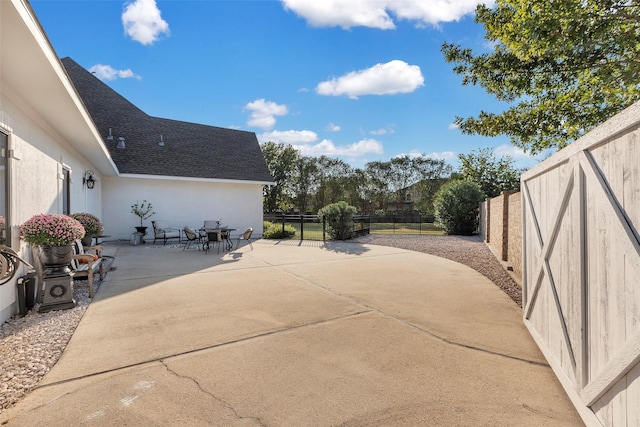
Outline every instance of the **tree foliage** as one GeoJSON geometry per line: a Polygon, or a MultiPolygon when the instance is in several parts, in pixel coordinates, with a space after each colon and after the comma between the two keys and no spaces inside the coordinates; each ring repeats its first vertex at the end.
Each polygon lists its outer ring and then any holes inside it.
{"type": "Polygon", "coordinates": [[[402,156],[386,161],[373,161],[365,164],[364,168],[354,168],[342,160],[325,156],[315,157],[303,156],[292,146],[282,143],[266,142],[261,147],[275,185],[264,188],[263,209],[265,213],[278,212],[316,212],[323,207],[341,201],[346,201],[352,206],[356,206],[358,210],[372,212],[378,210],[386,211],[388,207],[392,206],[399,210],[412,209],[429,216],[433,215],[433,197],[438,188],[450,177],[452,168],[442,160],[431,159],[424,156],[410,157],[402,156]],[[408,198],[409,193],[412,197],[417,190],[417,198],[408,198]],[[412,204],[405,204],[405,200],[411,200],[412,204]]]}
{"type": "Polygon", "coordinates": [[[628,106],[640,99],[640,5],[634,0],[497,0],[495,7],[477,6],[475,21],[485,27],[487,40],[494,46],[492,53],[473,54],[472,50],[455,44],[443,43],[442,50],[446,60],[454,64],[454,71],[462,76],[463,85],[479,85],[498,99],[509,103],[509,108],[499,114],[482,111],[475,117],[456,117],[456,123],[463,133],[489,136],[508,135],[513,144],[535,154],[548,147],[562,147],[628,106]]]}
{"type": "Polygon", "coordinates": [[[477,233],[479,204],[485,197],[484,193],[476,183],[464,180],[454,180],[442,186],[436,195],[434,203],[436,218],[436,223],[442,227],[448,234],[465,235],[471,235],[477,233]]]}
{"type": "Polygon", "coordinates": [[[484,148],[467,154],[459,154],[458,157],[461,163],[459,170],[459,174],[460,178],[477,183],[487,197],[496,197],[503,191],[513,190],[518,192],[520,188],[520,175],[524,172],[513,167],[513,159],[507,155],[500,158],[495,157],[491,148],[484,148]]]}
{"type": "Polygon", "coordinates": [[[291,205],[292,191],[292,177],[295,171],[296,163],[299,157],[298,151],[290,145],[280,143],[268,142],[260,146],[269,170],[274,180],[275,185],[264,187],[264,199],[263,208],[264,212],[268,212],[287,211],[291,205]]]}

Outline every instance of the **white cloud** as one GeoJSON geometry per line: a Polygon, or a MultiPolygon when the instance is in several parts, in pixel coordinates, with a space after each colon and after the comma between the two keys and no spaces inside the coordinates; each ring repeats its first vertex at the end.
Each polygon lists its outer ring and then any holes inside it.
{"type": "Polygon", "coordinates": [[[455,123],[451,123],[448,125],[448,129],[451,130],[459,129],[459,125],[454,122],[455,123]]]}
{"type": "Polygon", "coordinates": [[[119,70],[115,69],[109,65],[97,64],[88,69],[89,71],[94,74],[101,80],[114,80],[118,78],[133,78],[141,80],[141,76],[134,73],[131,69],[119,70]]]}
{"type": "Polygon", "coordinates": [[[244,108],[246,110],[250,110],[251,114],[247,124],[250,126],[264,129],[268,129],[274,126],[276,122],[275,116],[283,116],[288,114],[288,108],[284,105],[276,104],[263,98],[248,103],[244,108]]]}
{"type": "Polygon", "coordinates": [[[291,10],[297,15],[307,20],[310,25],[317,27],[326,27],[339,26],[345,29],[353,27],[360,26],[384,29],[394,29],[395,25],[385,10],[387,1],[346,0],[322,0],[318,1],[300,0],[282,0],[285,9],[291,10]]]}
{"type": "Polygon", "coordinates": [[[435,26],[442,22],[450,22],[459,20],[466,15],[474,14],[477,4],[482,3],[489,7],[493,6],[494,1],[470,0],[407,0],[403,1],[391,0],[387,0],[387,8],[399,19],[414,21],[420,26],[429,24],[435,26]]]}
{"type": "Polygon", "coordinates": [[[126,33],[128,36],[144,45],[150,45],[157,41],[162,34],[169,35],[169,26],[167,22],[162,19],[160,10],[158,8],[155,0],[137,0],[127,2],[121,17],[122,23],[126,33]]]}
{"type": "Polygon", "coordinates": [[[260,143],[271,141],[289,144],[296,149],[303,155],[308,156],[319,156],[323,155],[332,156],[340,156],[354,158],[365,156],[369,154],[383,154],[384,152],[382,144],[374,139],[364,139],[355,143],[341,146],[336,146],[331,140],[325,139],[317,143],[317,135],[314,131],[304,130],[301,131],[290,130],[286,131],[275,131],[263,133],[257,136],[260,143]]]}
{"type": "Polygon", "coordinates": [[[335,96],[346,95],[353,99],[363,95],[386,95],[402,93],[409,93],[424,85],[424,80],[419,66],[411,65],[399,60],[394,60],[384,64],[378,64],[370,68],[349,73],[341,77],[319,83],[315,91],[322,95],[330,95],[335,96]]]}
{"type": "Polygon", "coordinates": [[[266,132],[258,136],[260,142],[265,142],[269,141],[278,142],[283,142],[292,145],[302,143],[304,144],[313,142],[317,140],[317,135],[315,132],[307,130],[297,131],[296,130],[280,131],[274,130],[276,131],[266,132]]]}
{"type": "Polygon", "coordinates": [[[326,129],[328,131],[333,132],[337,132],[341,130],[341,128],[340,126],[330,122],[327,126],[326,129]]]}
{"type": "Polygon", "coordinates": [[[515,159],[530,158],[534,157],[525,152],[521,149],[509,144],[504,144],[494,148],[493,152],[494,156],[498,157],[509,156],[515,159]]]}
{"type": "Polygon", "coordinates": [[[285,9],[290,10],[305,20],[311,25],[317,27],[329,27],[338,26],[344,29],[361,26],[386,30],[396,28],[392,15],[397,20],[407,20],[415,22],[417,26],[431,25],[436,26],[443,22],[457,21],[466,15],[473,14],[478,3],[484,3],[490,8],[495,2],[491,0],[484,1],[478,0],[337,0],[323,0],[319,1],[299,0],[282,0],[285,9]]]}
{"type": "Polygon", "coordinates": [[[314,145],[310,144],[298,145],[293,144],[294,148],[298,149],[302,155],[309,156],[319,156],[323,155],[332,156],[340,156],[354,158],[365,156],[371,154],[383,154],[384,152],[382,144],[374,139],[364,139],[355,143],[342,146],[337,146],[330,140],[326,139],[314,145]]]}
{"type": "Polygon", "coordinates": [[[434,152],[426,154],[422,154],[424,157],[433,159],[438,160],[448,160],[455,159],[458,157],[457,156],[454,152],[450,151],[444,151],[442,152],[434,152]]]}
{"type": "Polygon", "coordinates": [[[379,136],[381,135],[392,134],[395,132],[395,129],[391,126],[387,128],[383,128],[375,130],[369,132],[369,134],[379,136]]]}

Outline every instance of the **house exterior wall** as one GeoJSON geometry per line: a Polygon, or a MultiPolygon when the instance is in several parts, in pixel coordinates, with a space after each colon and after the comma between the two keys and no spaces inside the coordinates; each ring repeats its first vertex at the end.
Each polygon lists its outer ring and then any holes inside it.
{"type": "MultiPolygon", "coordinates": [[[[91,165],[74,151],[57,133],[53,124],[46,123],[31,109],[14,96],[11,100],[5,93],[6,85],[0,85],[0,130],[9,135],[10,190],[11,204],[8,209],[12,240],[8,243],[16,252],[27,260],[31,260],[31,252],[27,245],[19,239],[19,225],[35,214],[44,213],[62,213],[62,169],[66,166],[71,172],[71,192],[70,197],[71,213],[80,212],[89,212],[101,218],[101,176],[96,172],[97,181],[95,190],[87,190],[81,182],[85,170],[91,169],[91,165]]],[[[14,278],[0,287],[0,322],[3,322],[18,311],[16,279],[26,273],[26,269],[22,264],[14,278]]]]}
{"type": "Polygon", "coordinates": [[[112,236],[105,240],[121,240],[130,241],[131,235],[139,225],[139,218],[131,213],[131,205],[146,200],[152,204],[155,215],[144,221],[143,225],[149,227],[145,241],[153,240],[152,220],[163,220],[168,222],[171,227],[181,229],[185,226],[200,228],[205,220],[221,220],[222,224],[238,230],[230,234],[235,237],[249,227],[254,228],[254,236],[258,237],[262,236],[262,185],[255,183],[200,181],[173,179],[156,179],[145,177],[108,177],[103,184],[103,222],[105,226],[105,234],[112,236]]]}

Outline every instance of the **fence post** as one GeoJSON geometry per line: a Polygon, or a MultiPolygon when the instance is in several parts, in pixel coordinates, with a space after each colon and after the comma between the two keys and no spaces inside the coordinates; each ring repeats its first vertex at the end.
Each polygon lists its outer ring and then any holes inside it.
{"type": "Polygon", "coordinates": [[[300,231],[301,229],[300,236],[300,240],[305,240],[303,239],[304,235],[304,217],[301,213],[300,218],[300,231]]]}
{"type": "Polygon", "coordinates": [[[326,218],[324,215],[322,218],[322,226],[323,242],[326,241],[326,218]]]}
{"type": "Polygon", "coordinates": [[[283,212],[282,217],[282,235],[284,238],[285,234],[285,215],[283,212]]]}

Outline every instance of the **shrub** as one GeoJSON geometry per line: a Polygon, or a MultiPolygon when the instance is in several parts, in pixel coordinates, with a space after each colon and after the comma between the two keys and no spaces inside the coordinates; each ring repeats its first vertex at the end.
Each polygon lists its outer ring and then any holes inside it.
{"type": "Polygon", "coordinates": [[[478,225],[478,217],[479,203],[484,200],[485,196],[481,189],[476,183],[463,180],[456,180],[442,186],[437,193],[434,199],[434,206],[436,218],[436,224],[444,229],[448,234],[471,235],[477,233],[478,225]]]}
{"type": "Polygon", "coordinates": [[[329,231],[330,236],[334,239],[339,240],[346,240],[352,238],[354,233],[353,226],[353,216],[357,209],[354,206],[348,205],[344,200],[336,203],[330,204],[324,207],[318,211],[318,215],[325,218],[329,231]]]}
{"type": "Polygon", "coordinates": [[[288,238],[294,236],[296,232],[296,230],[292,225],[286,224],[283,232],[282,223],[273,223],[269,221],[263,221],[263,239],[277,239],[288,238]]]}

